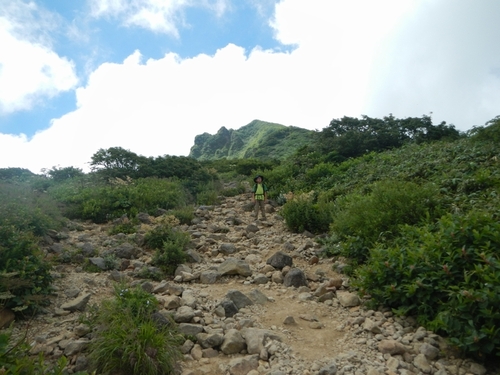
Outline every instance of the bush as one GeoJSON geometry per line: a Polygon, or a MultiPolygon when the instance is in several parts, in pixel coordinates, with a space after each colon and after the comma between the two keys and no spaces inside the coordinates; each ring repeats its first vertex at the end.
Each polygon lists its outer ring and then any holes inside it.
{"type": "Polygon", "coordinates": [[[286,224],[289,230],[299,233],[307,230],[312,233],[318,234],[328,232],[329,226],[331,222],[331,212],[332,204],[322,204],[314,203],[313,196],[305,194],[294,198],[286,203],[283,207],[282,212],[286,224]]]}
{"type": "Polygon", "coordinates": [[[177,267],[185,262],[187,258],[187,256],[181,243],[168,241],[164,243],[162,249],[157,249],[154,255],[153,260],[153,264],[157,266],[168,275],[173,275],[177,267]]]}
{"type": "Polygon", "coordinates": [[[194,217],[194,210],[193,206],[186,206],[181,208],[171,209],[169,213],[178,219],[180,224],[190,224],[194,217]]]}
{"type": "Polygon", "coordinates": [[[135,181],[115,179],[112,185],[82,186],[75,184],[63,185],[53,189],[51,193],[67,205],[66,214],[71,218],[90,220],[97,223],[102,223],[126,215],[130,218],[135,217],[138,212],[146,212],[153,215],[158,208],[169,209],[186,206],[187,198],[185,191],[180,182],[168,179],[144,178],[135,181]]]}
{"type": "MultiPolygon", "coordinates": [[[[68,362],[66,357],[63,356],[58,359],[56,363],[50,364],[45,362],[45,359],[42,353],[37,357],[34,358],[30,357],[29,352],[32,348],[23,337],[16,342],[12,342],[12,334],[11,330],[5,330],[0,333],[0,373],[6,375],[10,374],[15,375],[62,375],[68,373],[65,369],[68,362]]],[[[84,372],[79,372],[74,375],[84,375],[84,372]]]]}
{"type": "Polygon", "coordinates": [[[440,219],[437,225],[428,225],[421,228],[406,226],[401,230],[401,235],[396,244],[389,247],[379,245],[371,251],[369,261],[358,270],[358,277],[354,284],[370,294],[374,303],[392,307],[402,314],[416,315],[420,323],[449,337],[450,341],[465,353],[480,358],[500,356],[500,264],[498,250],[500,246],[500,224],[494,215],[476,211],[461,217],[449,214],[440,219]]]}
{"type": "Polygon", "coordinates": [[[186,254],[184,250],[189,242],[190,241],[190,237],[188,233],[177,230],[168,225],[159,225],[145,235],[145,243],[147,247],[156,250],[153,259],[153,264],[159,267],[168,274],[173,274],[177,266],[185,262],[187,258],[186,254]]]}
{"type": "Polygon", "coordinates": [[[14,183],[6,183],[0,182],[0,226],[13,226],[22,231],[27,231],[32,233],[37,236],[42,236],[46,234],[49,229],[59,229],[62,225],[63,219],[56,202],[45,193],[38,192],[32,189],[29,185],[14,183]]]}
{"type": "Polygon", "coordinates": [[[137,227],[136,229],[137,221],[138,220],[127,220],[127,221],[113,225],[108,231],[109,236],[110,235],[115,235],[120,233],[127,234],[132,234],[137,232],[137,227]]]}
{"type": "Polygon", "coordinates": [[[439,194],[437,188],[431,184],[421,186],[412,182],[386,180],[373,184],[370,191],[366,194],[358,193],[353,193],[337,199],[336,201],[331,230],[343,244],[343,255],[357,260],[362,263],[368,258],[368,249],[377,242],[391,240],[397,237],[400,226],[405,224],[412,225],[421,223],[439,217],[441,213],[439,194]]]}
{"type": "Polygon", "coordinates": [[[48,303],[48,296],[51,290],[52,277],[50,273],[51,265],[43,260],[35,238],[32,234],[22,232],[12,227],[4,226],[0,226],[0,296],[7,292],[9,296],[6,300],[4,306],[18,312],[26,309],[25,313],[30,313],[36,310],[39,305],[44,305],[48,303]]]}
{"type": "Polygon", "coordinates": [[[165,324],[154,319],[153,313],[157,313],[158,303],[155,297],[138,287],[133,289],[122,286],[116,286],[114,299],[103,302],[92,322],[96,326],[95,335],[89,346],[90,357],[93,368],[99,373],[119,373],[149,375],[164,375],[173,373],[175,366],[181,355],[179,347],[182,342],[181,336],[177,334],[174,322],[170,320],[165,324]]]}
{"type": "Polygon", "coordinates": [[[215,205],[220,203],[219,194],[219,188],[218,184],[214,183],[209,183],[204,185],[200,185],[197,190],[196,199],[196,203],[199,205],[215,205]]]}

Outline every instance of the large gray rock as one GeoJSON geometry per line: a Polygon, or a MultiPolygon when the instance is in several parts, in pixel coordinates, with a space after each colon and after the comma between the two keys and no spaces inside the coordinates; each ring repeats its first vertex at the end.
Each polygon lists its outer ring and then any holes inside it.
{"type": "Polygon", "coordinates": [[[287,287],[291,287],[292,286],[297,288],[303,286],[307,286],[308,284],[306,278],[306,277],[303,271],[297,268],[292,268],[285,276],[284,278],[283,285],[287,287]]]}
{"type": "Polygon", "coordinates": [[[225,355],[235,354],[239,353],[246,348],[246,343],[239,330],[233,329],[229,329],[224,336],[224,340],[221,346],[221,350],[225,355]]]}
{"type": "Polygon", "coordinates": [[[200,254],[196,251],[192,249],[189,249],[185,252],[187,256],[187,262],[192,263],[201,263],[203,260],[200,254]]]}
{"type": "Polygon", "coordinates": [[[217,272],[222,275],[240,275],[245,277],[250,276],[252,272],[249,265],[245,262],[241,260],[234,258],[228,258],[222,263],[218,266],[217,272]]]}
{"type": "Polygon", "coordinates": [[[431,366],[429,362],[424,354],[420,353],[415,357],[413,362],[414,366],[423,372],[428,374],[431,373],[431,366]]]}
{"type": "Polygon", "coordinates": [[[254,289],[247,293],[249,298],[256,304],[264,304],[268,302],[268,297],[258,289],[254,289]]]}
{"type": "Polygon", "coordinates": [[[259,355],[248,355],[244,357],[233,358],[229,363],[229,371],[230,375],[245,375],[249,374],[252,370],[256,370],[259,365],[259,355]]]}
{"type": "Polygon", "coordinates": [[[378,349],[381,353],[386,354],[395,355],[400,354],[404,354],[407,350],[405,346],[401,343],[395,340],[390,339],[392,340],[384,340],[380,341],[378,345],[378,349]]]}
{"type": "Polygon", "coordinates": [[[178,296],[166,295],[168,296],[161,296],[157,299],[162,302],[165,309],[170,310],[174,310],[179,308],[182,304],[181,298],[178,296]]]}
{"type": "Polygon", "coordinates": [[[229,290],[226,295],[226,298],[230,300],[235,304],[238,309],[238,310],[254,303],[251,299],[241,292],[237,290],[229,290]]]}
{"type": "Polygon", "coordinates": [[[84,311],[90,299],[91,295],[90,293],[86,293],[69,302],[65,303],[61,305],[61,309],[71,311],[84,311]]]}
{"type": "Polygon", "coordinates": [[[225,299],[221,301],[220,305],[223,309],[224,311],[225,317],[231,317],[235,315],[239,311],[238,307],[234,304],[234,302],[228,299],[225,299]]]}
{"type": "Polygon", "coordinates": [[[358,306],[362,303],[358,295],[354,293],[348,292],[343,292],[337,291],[337,297],[340,303],[343,307],[353,307],[358,306]]]}
{"type": "Polygon", "coordinates": [[[268,264],[277,269],[282,269],[286,266],[292,267],[293,263],[293,258],[288,255],[280,251],[278,251],[269,258],[266,262],[268,264]]]}
{"type": "Polygon", "coordinates": [[[194,309],[188,306],[180,306],[176,311],[174,315],[174,318],[175,322],[180,323],[187,323],[191,322],[191,321],[195,315],[194,309]]]}
{"type": "Polygon", "coordinates": [[[435,360],[439,355],[440,350],[436,347],[427,343],[423,343],[420,347],[419,349],[420,353],[424,354],[427,359],[431,360],[435,360]]]}
{"type": "Polygon", "coordinates": [[[258,226],[257,226],[253,224],[249,224],[246,228],[246,230],[245,228],[246,233],[255,233],[259,231],[259,230],[258,226]]]}
{"type": "Polygon", "coordinates": [[[78,245],[81,251],[83,256],[87,257],[91,256],[95,254],[95,248],[91,243],[87,242],[86,242],[81,245],[78,245]]]}
{"type": "Polygon", "coordinates": [[[233,254],[237,252],[237,249],[235,245],[231,243],[222,243],[219,248],[219,252],[225,255],[228,255],[233,254]]]}
{"type": "Polygon", "coordinates": [[[199,324],[184,323],[180,323],[178,326],[178,332],[182,334],[195,336],[199,333],[203,332],[203,326],[199,324]]]}
{"type": "Polygon", "coordinates": [[[212,333],[205,333],[201,332],[196,335],[197,342],[198,342],[201,347],[205,349],[208,348],[218,347],[222,344],[224,340],[224,336],[220,333],[216,332],[212,333]]]}
{"type": "Polygon", "coordinates": [[[139,254],[140,250],[139,248],[129,243],[126,242],[114,248],[113,251],[116,257],[119,258],[132,259],[134,258],[139,254]]]}
{"type": "Polygon", "coordinates": [[[264,348],[265,340],[268,338],[275,340],[281,341],[283,339],[278,335],[272,331],[264,329],[249,327],[241,330],[241,334],[245,340],[247,347],[247,352],[250,354],[260,354],[264,348]]]}
{"type": "Polygon", "coordinates": [[[64,352],[65,356],[72,356],[85,350],[89,344],[89,340],[84,338],[80,338],[80,339],[72,341],[65,347],[64,352]]]}
{"type": "Polygon", "coordinates": [[[337,366],[335,361],[332,361],[327,365],[321,368],[319,372],[318,371],[318,375],[335,375],[337,372],[337,366]]]}
{"type": "Polygon", "coordinates": [[[202,271],[200,274],[200,282],[203,284],[215,284],[220,277],[221,276],[217,271],[213,270],[205,270],[207,271],[202,271]]]}

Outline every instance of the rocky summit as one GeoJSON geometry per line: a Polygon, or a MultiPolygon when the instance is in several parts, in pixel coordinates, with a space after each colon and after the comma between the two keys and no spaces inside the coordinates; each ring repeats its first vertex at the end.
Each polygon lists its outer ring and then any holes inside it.
{"type": "MultiPolygon", "coordinates": [[[[87,370],[89,365],[86,350],[92,338],[91,328],[81,319],[82,313],[112,296],[114,283],[124,282],[141,287],[154,294],[160,303],[157,320],[172,316],[179,326],[179,331],[189,337],[181,347],[184,358],[178,370],[181,375],[227,374],[234,375],[283,374],[348,375],[414,375],[425,374],[448,375],[482,375],[499,373],[469,359],[460,357],[440,336],[419,326],[414,318],[397,316],[388,310],[371,311],[363,307],[364,300],[350,286],[348,277],[338,272],[344,266],[337,260],[323,258],[321,248],[310,233],[295,234],[288,231],[275,206],[267,204],[267,221],[256,221],[252,216],[249,193],[224,199],[220,205],[197,207],[192,225],[181,227],[191,235],[192,246],[188,253],[189,262],[178,267],[173,277],[159,281],[142,278],[144,268],[153,273],[152,254],[141,247],[145,232],[154,227],[156,218],[141,215],[141,228],[133,235],[108,235],[109,226],[84,223],[71,223],[71,230],[54,235],[46,251],[63,254],[70,249],[76,250],[81,264],[92,264],[98,272],[88,272],[74,262],[55,266],[55,292],[51,305],[31,323],[29,332],[33,355],[43,352],[49,360],[65,355],[69,360],[68,373],[87,370]],[[106,257],[111,254],[120,262],[116,270],[106,271],[106,257]]],[[[23,321],[16,325],[17,334],[24,334],[23,321]]]]}

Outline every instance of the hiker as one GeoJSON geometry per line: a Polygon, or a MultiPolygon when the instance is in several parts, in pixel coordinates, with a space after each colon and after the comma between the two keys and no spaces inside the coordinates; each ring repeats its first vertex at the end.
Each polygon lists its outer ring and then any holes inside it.
{"type": "Polygon", "coordinates": [[[268,187],[263,183],[264,177],[261,175],[257,175],[254,179],[253,196],[252,200],[255,204],[254,215],[255,219],[259,219],[258,218],[259,209],[261,212],[262,220],[266,220],[265,205],[267,199],[267,195],[268,187]]]}

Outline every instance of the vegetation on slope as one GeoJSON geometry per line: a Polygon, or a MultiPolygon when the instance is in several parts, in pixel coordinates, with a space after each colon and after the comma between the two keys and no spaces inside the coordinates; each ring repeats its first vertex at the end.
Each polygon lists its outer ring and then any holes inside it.
{"type": "Polygon", "coordinates": [[[236,130],[223,127],[214,135],[204,133],[195,137],[195,143],[191,149],[190,156],[198,160],[237,159],[244,159],[251,158],[263,160],[282,160],[292,155],[298,149],[310,143],[315,139],[316,133],[312,131],[292,126],[288,126],[256,120],[236,130]]]}

